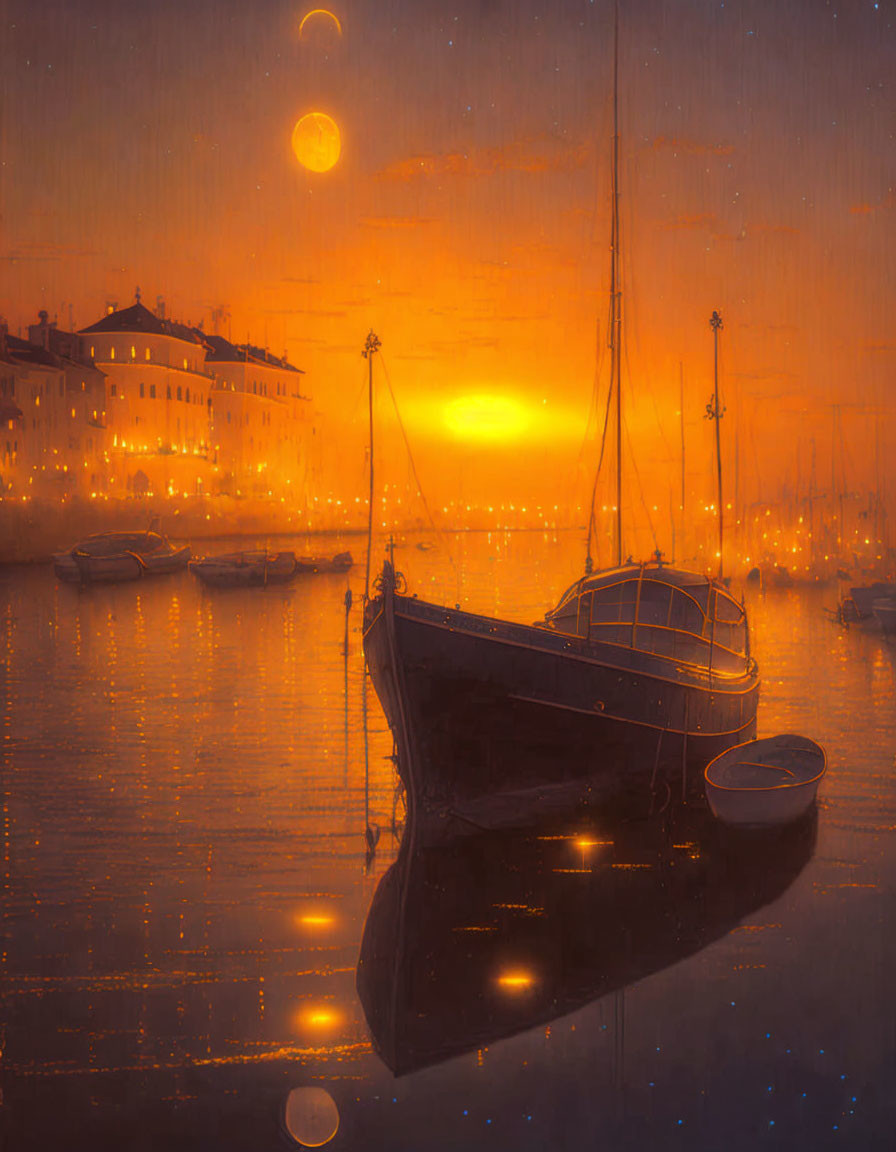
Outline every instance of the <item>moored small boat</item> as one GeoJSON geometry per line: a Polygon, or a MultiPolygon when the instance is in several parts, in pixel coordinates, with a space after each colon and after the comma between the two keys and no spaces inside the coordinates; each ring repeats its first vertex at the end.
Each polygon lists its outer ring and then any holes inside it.
{"type": "Polygon", "coordinates": [[[271,554],[261,549],[213,556],[191,562],[189,568],[207,586],[221,588],[260,587],[276,584],[285,584],[293,580],[299,570],[295,554],[289,550],[271,554]]]}
{"type": "Polygon", "coordinates": [[[313,574],[334,573],[347,571],[353,566],[354,562],[350,552],[347,551],[335,554],[332,558],[302,556],[297,559],[297,573],[302,574],[313,574]]]}
{"type": "Polygon", "coordinates": [[[144,532],[113,531],[92,535],[68,550],[54,555],[54,571],[60,579],[68,582],[101,583],[122,582],[138,579],[144,576],[165,574],[183,570],[190,559],[191,550],[188,545],[176,548],[162,534],[149,530],[144,532]]]}
{"type": "Polygon", "coordinates": [[[815,800],[818,785],[826,770],[826,756],[824,748],[808,738],[793,733],[750,741],[727,750],[709,763],[704,772],[706,796],[713,814],[725,823],[746,826],[765,826],[789,823],[803,815],[815,800]]]}
{"type": "Polygon", "coordinates": [[[896,634],[896,597],[890,596],[874,600],[872,606],[872,613],[884,633],[891,634],[896,634]]]}

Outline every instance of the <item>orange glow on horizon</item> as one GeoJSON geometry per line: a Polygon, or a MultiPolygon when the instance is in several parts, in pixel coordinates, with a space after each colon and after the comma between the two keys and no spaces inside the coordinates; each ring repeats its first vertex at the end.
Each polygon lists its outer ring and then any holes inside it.
{"type": "Polygon", "coordinates": [[[531,422],[529,414],[520,402],[509,397],[484,394],[476,394],[459,398],[449,403],[444,410],[444,424],[452,435],[459,439],[480,442],[492,442],[516,439],[526,432],[531,422]]]}

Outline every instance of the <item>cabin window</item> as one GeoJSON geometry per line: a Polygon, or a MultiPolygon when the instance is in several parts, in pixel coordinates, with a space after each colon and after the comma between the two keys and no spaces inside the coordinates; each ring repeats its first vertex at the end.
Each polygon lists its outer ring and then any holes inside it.
{"type": "Polygon", "coordinates": [[[631,624],[634,620],[634,612],[637,599],[638,580],[626,580],[595,591],[593,595],[591,617],[592,624],[626,623],[631,624]]]}

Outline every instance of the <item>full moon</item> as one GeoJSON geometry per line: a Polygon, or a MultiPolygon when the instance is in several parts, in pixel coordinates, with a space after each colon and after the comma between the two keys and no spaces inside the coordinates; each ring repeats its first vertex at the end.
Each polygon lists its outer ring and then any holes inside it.
{"type": "Polygon", "coordinates": [[[296,157],[305,168],[314,172],[325,172],[333,168],[339,158],[341,150],[341,138],[338,126],[330,116],[322,112],[311,112],[301,117],[294,127],[292,135],[292,147],[296,157]]]}

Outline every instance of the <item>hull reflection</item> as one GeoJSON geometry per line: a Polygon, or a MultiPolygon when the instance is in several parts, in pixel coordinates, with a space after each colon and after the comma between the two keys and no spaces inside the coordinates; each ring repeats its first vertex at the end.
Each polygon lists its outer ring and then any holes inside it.
{"type": "Polygon", "coordinates": [[[406,1074],[553,1020],[688,957],[727,934],[742,919],[783,894],[812,856],[818,816],[814,808],[799,824],[780,830],[745,833],[719,827],[705,811],[676,811],[660,821],[593,827],[573,833],[543,826],[534,831],[493,832],[448,843],[425,843],[409,829],[396,861],[380,882],[367,917],[357,971],[358,991],[377,1051],[396,1076],[406,1074]]]}

